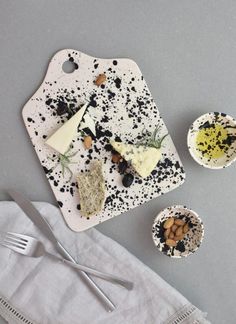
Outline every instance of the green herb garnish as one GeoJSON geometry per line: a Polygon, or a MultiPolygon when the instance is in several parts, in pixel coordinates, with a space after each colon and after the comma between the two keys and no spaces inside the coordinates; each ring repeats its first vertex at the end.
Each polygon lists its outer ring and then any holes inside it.
{"type": "MultiPolygon", "coordinates": [[[[69,166],[71,164],[76,164],[76,162],[71,161],[71,158],[75,156],[78,152],[79,151],[77,151],[73,153],[71,151],[73,148],[73,146],[70,146],[67,151],[63,154],[59,154],[57,163],[56,164],[50,171],[50,173],[54,170],[60,165],[62,169],[62,173],[63,179],[65,176],[65,172],[69,173],[70,176],[68,181],[65,182],[70,182],[72,178],[73,174],[69,166]]],[[[54,161],[55,160],[50,157],[47,158],[54,162],[54,161]]]]}
{"type": "Polygon", "coordinates": [[[144,137],[145,138],[140,141],[139,141],[137,145],[141,146],[152,147],[157,148],[155,149],[160,149],[163,141],[168,135],[169,134],[166,134],[162,137],[160,138],[158,135],[159,130],[160,132],[161,126],[157,126],[153,133],[146,131],[146,134],[143,134],[144,137]]]}

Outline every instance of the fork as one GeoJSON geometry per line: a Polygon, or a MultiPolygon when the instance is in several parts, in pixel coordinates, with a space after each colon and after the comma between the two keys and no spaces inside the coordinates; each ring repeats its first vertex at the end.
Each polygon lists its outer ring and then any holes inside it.
{"type": "Polygon", "coordinates": [[[117,276],[111,275],[83,265],[77,263],[73,263],[67,260],[56,256],[46,251],[44,246],[42,242],[30,236],[11,232],[2,233],[3,240],[0,240],[0,245],[8,248],[18,253],[28,256],[37,258],[42,256],[47,255],[56,259],[63,263],[67,264],[71,267],[81,271],[85,271],[85,272],[98,277],[102,279],[110,281],[112,283],[117,284],[122,286],[128,290],[133,290],[133,283],[129,281],[123,279],[117,276]]]}

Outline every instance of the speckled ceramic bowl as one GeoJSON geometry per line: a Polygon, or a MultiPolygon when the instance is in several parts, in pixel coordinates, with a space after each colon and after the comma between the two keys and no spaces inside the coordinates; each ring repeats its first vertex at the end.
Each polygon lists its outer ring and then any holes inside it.
{"type": "Polygon", "coordinates": [[[236,121],[230,116],[223,113],[215,112],[211,112],[201,116],[197,119],[194,122],[191,126],[188,133],[187,142],[188,148],[191,155],[196,162],[205,167],[213,169],[219,169],[224,168],[228,166],[236,160],[236,121]],[[203,129],[208,129],[212,125],[218,125],[223,126],[223,128],[227,130],[227,142],[229,145],[226,150],[221,157],[215,158],[209,158],[209,151],[213,147],[222,147],[222,141],[219,141],[219,145],[209,146],[209,150],[206,149],[205,151],[201,150],[197,147],[197,140],[198,132],[203,129]]]}
{"type": "Polygon", "coordinates": [[[177,258],[186,257],[191,254],[195,252],[200,246],[204,236],[204,227],[202,222],[200,218],[197,213],[188,208],[184,206],[179,205],[175,205],[167,208],[161,211],[156,217],[153,224],[152,229],[152,236],[154,243],[158,248],[162,252],[168,256],[173,258],[177,258]],[[188,223],[190,228],[182,240],[177,242],[177,247],[170,247],[165,244],[164,232],[165,230],[163,226],[165,221],[171,217],[182,219],[188,223]]]}

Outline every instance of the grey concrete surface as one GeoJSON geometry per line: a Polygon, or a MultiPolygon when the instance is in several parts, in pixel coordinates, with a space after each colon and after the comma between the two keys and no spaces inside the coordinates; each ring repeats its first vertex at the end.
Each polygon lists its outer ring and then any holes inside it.
{"type": "Polygon", "coordinates": [[[55,204],[55,200],[32,147],[21,118],[21,111],[24,104],[38,87],[44,76],[48,61],[55,52],[64,48],[73,48],[95,56],[107,58],[120,57],[128,57],[134,59],[140,67],[175,143],[184,164],[187,175],[185,185],[140,207],[98,226],[97,229],[118,241],[183,294],[195,305],[208,313],[209,319],[215,324],[236,324],[236,270],[236,200],[236,178],[235,165],[223,170],[213,171],[198,166],[189,155],[186,145],[186,136],[189,125],[198,116],[209,111],[224,111],[236,118],[236,1],[193,0],[166,1],[156,0],[143,1],[137,0],[64,1],[60,0],[40,1],[23,1],[0,0],[0,200],[8,200],[5,190],[10,187],[15,187],[34,201],[46,201],[55,204]],[[154,217],[161,209],[175,203],[185,204],[198,212],[205,224],[205,238],[202,246],[196,254],[182,260],[173,260],[159,253],[153,245],[150,233],[154,217]]]}

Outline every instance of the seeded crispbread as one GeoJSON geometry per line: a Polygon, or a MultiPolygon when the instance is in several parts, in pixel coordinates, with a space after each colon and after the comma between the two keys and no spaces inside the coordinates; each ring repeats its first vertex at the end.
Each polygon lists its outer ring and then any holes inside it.
{"type": "Polygon", "coordinates": [[[92,162],[90,171],[79,174],[77,178],[78,183],[78,187],[80,199],[81,213],[82,216],[89,217],[94,215],[98,213],[103,209],[105,198],[105,182],[103,174],[102,165],[102,161],[98,160],[92,162]]]}

